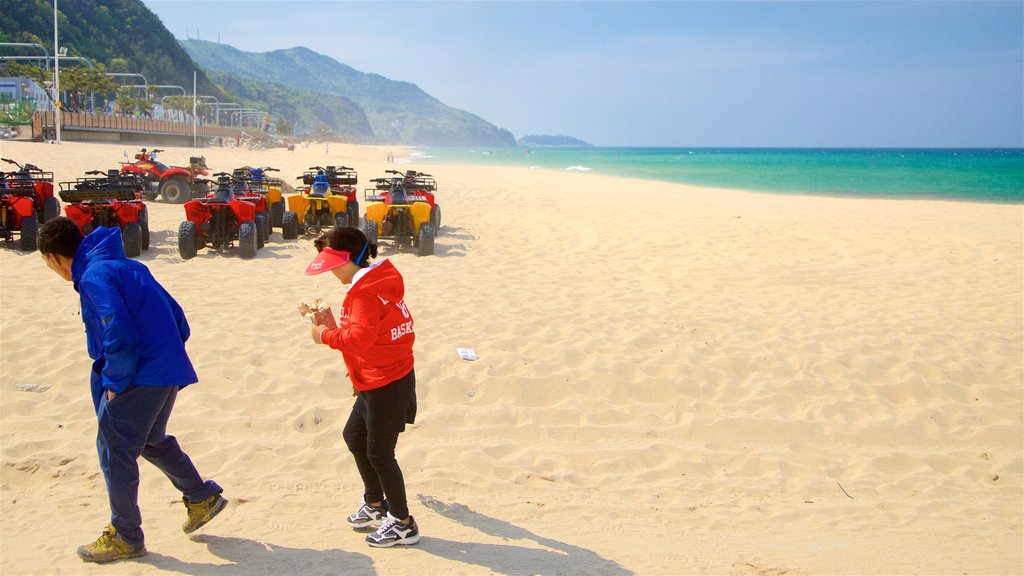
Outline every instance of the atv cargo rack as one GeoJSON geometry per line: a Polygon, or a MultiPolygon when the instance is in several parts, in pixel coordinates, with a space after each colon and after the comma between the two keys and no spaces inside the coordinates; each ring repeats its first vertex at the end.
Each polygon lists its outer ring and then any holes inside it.
{"type": "Polygon", "coordinates": [[[110,184],[98,183],[94,180],[80,179],[75,182],[62,182],[59,194],[62,201],[70,203],[104,200],[129,201],[137,199],[137,188],[129,184],[116,183],[110,184]]]}
{"type": "MultiPolygon", "coordinates": [[[[330,185],[354,185],[358,183],[358,176],[356,171],[352,168],[344,166],[337,167],[335,166],[327,166],[323,169],[328,181],[330,185]]],[[[304,173],[302,178],[305,185],[312,185],[317,174],[318,167],[314,167],[304,173]]]]}

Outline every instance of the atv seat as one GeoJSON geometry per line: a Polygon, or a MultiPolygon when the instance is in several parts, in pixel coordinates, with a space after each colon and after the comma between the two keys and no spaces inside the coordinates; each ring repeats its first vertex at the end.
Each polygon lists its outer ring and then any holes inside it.
{"type": "Polygon", "coordinates": [[[228,203],[232,201],[233,197],[233,193],[230,187],[218,187],[214,193],[212,199],[215,202],[221,202],[228,203]]]}
{"type": "Polygon", "coordinates": [[[391,190],[391,204],[396,205],[400,205],[409,204],[406,191],[403,187],[397,186],[391,190]]]}
{"type": "Polygon", "coordinates": [[[325,198],[329,187],[326,183],[314,183],[311,187],[309,194],[310,197],[321,198],[325,198]]]}

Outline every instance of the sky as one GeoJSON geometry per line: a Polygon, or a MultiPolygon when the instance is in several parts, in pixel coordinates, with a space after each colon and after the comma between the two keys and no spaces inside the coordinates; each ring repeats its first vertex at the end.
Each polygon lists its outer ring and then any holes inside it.
{"type": "Polygon", "coordinates": [[[466,110],[519,137],[531,134],[570,135],[600,146],[749,147],[1024,147],[1024,2],[972,0],[744,1],[462,1],[142,0],[177,38],[191,37],[228,44],[243,51],[260,52],[303,46],[361,71],[413,83],[449,106],[466,110]]]}

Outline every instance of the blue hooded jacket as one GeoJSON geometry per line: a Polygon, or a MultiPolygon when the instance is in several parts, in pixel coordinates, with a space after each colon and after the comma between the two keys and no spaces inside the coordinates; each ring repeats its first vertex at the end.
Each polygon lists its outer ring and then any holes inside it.
{"type": "Polygon", "coordinates": [[[133,386],[184,386],[199,381],[183,345],[190,335],[188,323],[180,306],[156,280],[145,265],[126,258],[120,228],[99,227],[83,239],[72,261],[72,282],[80,295],[82,320],[85,324],[89,356],[94,360],[91,384],[94,404],[98,412],[100,398],[106,389],[118,394],[133,386]]]}

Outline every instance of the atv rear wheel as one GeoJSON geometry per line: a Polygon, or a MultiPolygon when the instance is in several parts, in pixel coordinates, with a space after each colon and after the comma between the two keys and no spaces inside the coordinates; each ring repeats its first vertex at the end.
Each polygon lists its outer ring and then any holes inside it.
{"type": "Polygon", "coordinates": [[[441,209],[439,204],[435,204],[432,209],[430,219],[432,224],[434,228],[435,234],[440,231],[441,225],[441,209]]]}
{"type": "Polygon", "coordinates": [[[142,230],[141,225],[137,222],[128,222],[122,229],[122,239],[126,255],[129,257],[137,257],[141,254],[142,240],[142,230]]]}
{"type": "Polygon", "coordinates": [[[376,244],[378,240],[378,231],[377,222],[373,220],[364,219],[362,223],[362,229],[369,243],[376,244]]]}
{"type": "Polygon", "coordinates": [[[267,239],[266,226],[266,217],[262,214],[257,214],[255,217],[255,225],[257,232],[257,249],[264,248],[267,239]]]}
{"type": "Polygon", "coordinates": [[[37,250],[37,241],[38,223],[35,215],[22,217],[20,225],[20,250],[30,252],[37,250]]]}
{"type": "Polygon", "coordinates": [[[434,247],[435,231],[432,224],[426,222],[421,224],[418,236],[418,256],[434,255],[434,247]]]}
{"type": "Polygon", "coordinates": [[[57,198],[51,196],[45,199],[44,200],[43,218],[42,223],[44,223],[60,215],[60,204],[57,198]]]}
{"type": "Polygon", "coordinates": [[[255,257],[258,244],[257,238],[258,234],[255,223],[250,221],[240,223],[239,227],[238,240],[240,252],[240,257],[244,259],[250,259],[255,257]]]}
{"type": "Polygon", "coordinates": [[[283,227],[284,202],[275,202],[270,206],[271,222],[271,226],[279,228],[283,227]]]}
{"type": "Polygon", "coordinates": [[[359,229],[360,227],[359,206],[357,201],[353,201],[348,203],[346,210],[347,214],[347,226],[359,229]]]}
{"type": "Polygon", "coordinates": [[[283,239],[296,239],[298,236],[298,222],[297,213],[293,211],[287,211],[283,213],[281,226],[282,228],[282,235],[283,239]]]}
{"type": "Polygon", "coordinates": [[[148,250],[150,245],[150,234],[148,222],[148,213],[144,208],[138,212],[138,219],[141,229],[141,250],[148,250]]]}
{"type": "Polygon", "coordinates": [[[160,193],[164,201],[176,204],[183,204],[191,199],[191,190],[188,181],[182,178],[172,178],[163,182],[160,186],[160,193]]]}
{"type": "Polygon", "coordinates": [[[197,228],[194,222],[190,221],[184,221],[179,225],[178,234],[178,247],[179,253],[182,259],[187,260],[196,256],[199,242],[197,228]]]}

